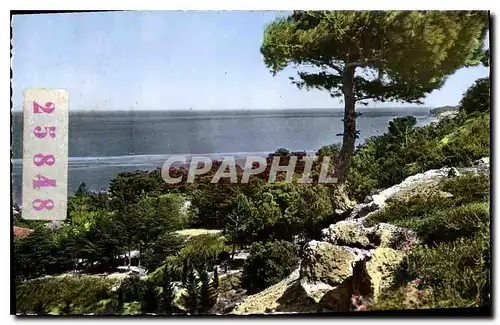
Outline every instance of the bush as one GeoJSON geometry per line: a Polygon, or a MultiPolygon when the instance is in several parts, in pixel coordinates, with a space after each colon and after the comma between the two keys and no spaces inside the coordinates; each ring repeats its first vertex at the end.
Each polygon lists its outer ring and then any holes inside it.
{"type": "MultiPolygon", "coordinates": [[[[397,118],[389,123],[388,131],[384,135],[368,138],[362,145],[358,147],[352,160],[347,180],[349,195],[359,201],[363,201],[372,189],[387,188],[403,181],[406,177],[435,168],[440,168],[444,166],[454,166],[458,167],[469,166],[477,159],[490,155],[490,133],[489,96],[486,101],[484,93],[478,94],[470,91],[463,99],[463,105],[473,101],[478,109],[475,109],[476,114],[461,113],[458,118],[443,118],[436,123],[432,123],[420,128],[412,128],[416,119],[409,117],[397,118]]],[[[481,81],[477,85],[483,85],[486,81],[481,81]]]]}
{"type": "Polygon", "coordinates": [[[96,307],[101,300],[111,299],[113,295],[111,291],[112,287],[117,285],[119,280],[115,280],[91,276],[64,276],[58,277],[35,280],[16,285],[16,311],[20,313],[32,313],[41,305],[46,312],[57,313],[61,313],[66,306],[70,301],[70,309],[72,314],[79,314],[96,312],[96,307]]]}
{"type": "Polygon", "coordinates": [[[444,157],[443,161],[443,165],[454,166],[470,166],[476,160],[486,156],[490,156],[490,117],[488,113],[482,114],[466,119],[457,129],[443,137],[440,142],[440,148],[444,157]]]}
{"type": "Polygon", "coordinates": [[[370,309],[375,310],[418,308],[439,308],[484,306],[490,304],[490,229],[489,176],[481,174],[470,174],[446,180],[439,184],[438,189],[451,193],[454,197],[444,198],[433,196],[418,195],[405,200],[390,202],[385,209],[368,217],[369,224],[383,221],[416,230],[426,245],[414,247],[400,267],[398,285],[384,293],[370,309]]]}
{"type": "Polygon", "coordinates": [[[460,110],[467,114],[471,114],[475,112],[490,112],[490,81],[489,77],[485,77],[476,80],[474,84],[466,91],[460,103],[460,110]]]}
{"type": "Polygon", "coordinates": [[[131,276],[124,279],[119,289],[122,293],[123,301],[126,302],[140,301],[141,294],[144,286],[144,282],[139,277],[135,276],[131,276]]]}
{"type": "Polygon", "coordinates": [[[251,245],[249,255],[244,266],[242,280],[242,285],[250,294],[258,292],[282,280],[289,275],[292,271],[298,267],[298,255],[296,247],[292,243],[284,241],[271,241],[263,243],[258,242],[251,245]]]}
{"type": "Polygon", "coordinates": [[[418,194],[405,199],[400,199],[389,203],[384,209],[369,216],[365,222],[369,227],[381,222],[388,222],[398,226],[408,228],[416,231],[426,244],[432,244],[452,241],[460,237],[471,237],[479,230],[489,226],[490,221],[489,190],[489,176],[480,174],[478,175],[467,175],[447,180],[440,184],[439,189],[448,191],[453,197],[442,197],[436,193],[428,195],[418,194]]]}

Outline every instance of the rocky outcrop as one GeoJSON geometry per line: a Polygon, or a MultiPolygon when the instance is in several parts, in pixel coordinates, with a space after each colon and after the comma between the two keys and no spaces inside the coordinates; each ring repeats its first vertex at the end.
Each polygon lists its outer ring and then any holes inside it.
{"type": "Polygon", "coordinates": [[[420,241],[417,235],[414,231],[386,223],[379,223],[369,227],[365,225],[365,220],[372,214],[384,209],[388,200],[420,194],[432,193],[445,197],[452,195],[438,189],[439,182],[450,177],[457,177],[470,172],[489,172],[489,158],[483,158],[470,168],[443,168],[429,171],[409,177],[402,182],[390,188],[371,193],[370,198],[355,206],[347,219],[331,225],[322,231],[321,241],[310,241],[304,248],[299,269],[295,270],[287,279],[256,294],[249,296],[232,311],[236,314],[253,314],[294,312],[343,311],[365,310],[366,306],[376,301],[382,292],[394,283],[399,266],[411,248],[420,241]]]}

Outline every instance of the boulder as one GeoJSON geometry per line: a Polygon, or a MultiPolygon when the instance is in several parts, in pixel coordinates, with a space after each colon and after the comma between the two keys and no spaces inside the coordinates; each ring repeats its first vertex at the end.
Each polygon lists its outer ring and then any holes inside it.
{"type": "Polygon", "coordinates": [[[306,279],[310,282],[322,282],[331,285],[335,285],[341,283],[352,275],[353,269],[353,264],[355,260],[354,256],[347,250],[343,247],[334,245],[327,242],[320,242],[312,240],[304,249],[300,270],[300,279],[306,279]]]}
{"type": "Polygon", "coordinates": [[[327,242],[310,241],[305,248],[300,269],[300,285],[306,296],[310,298],[322,308],[326,308],[337,311],[345,311],[349,309],[350,293],[350,278],[352,277],[354,264],[356,260],[356,255],[346,247],[337,246],[327,242]]]}
{"type": "Polygon", "coordinates": [[[366,235],[366,231],[360,223],[349,221],[341,221],[331,225],[327,228],[322,231],[323,236],[323,240],[337,245],[356,247],[366,247],[370,246],[370,241],[366,235]]]}
{"type": "Polygon", "coordinates": [[[403,251],[391,249],[392,248],[377,248],[368,260],[364,264],[364,277],[368,280],[371,285],[372,296],[374,301],[376,301],[382,290],[389,288],[394,283],[395,275],[395,271],[397,270],[405,255],[403,251]]]}
{"type": "Polygon", "coordinates": [[[256,294],[248,296],[231,311],[232,314],[254,314],[277,313],[294,313],[298,312],[305,313],[316,313],[321,310],[316,303],[306,295],[299,282],[299,269],[295,269],[287,278],[272,286],[256,294]]]}
{"type": "Polygon", "coordinates": [[[351,212],[351,214],[349,219],[357,219],[366,217],[368,214],[377,210],[381,207],[379,206],[373,202],[373,196],[372,198],[372,202],[368,203],[357,204],[353,209],[351,212]]]}

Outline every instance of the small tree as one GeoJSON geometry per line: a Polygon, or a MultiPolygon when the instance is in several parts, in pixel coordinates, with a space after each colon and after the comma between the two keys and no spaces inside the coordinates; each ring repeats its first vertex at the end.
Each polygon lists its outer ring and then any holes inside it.
{"type": "Polygon", "coordinates": [[[163,292],[162,293],[162,299],[161,310],[163,313],[170,314],[173,312],[173,308],[174,295],[173,284],[171,278],[171,270],[165,265],[163,270],[162,285],[163,292]]]}
{"type": "Polygon", "coordinates": [[[190,267],[188,272],[187,279],[186,287],[187,291],[184,297],[184,303],[190,314],[192,315],[196,314],[199,309],[200,302],[199,295],[198,285],[198,281],[196,277],[194,269],[190,267]]]}
{"type": "Polygon", "coordinates": [[[258,242],[253,244],[250,248],[250,253],[245,263],[243,271],[242,284],[248,293],[252,294],[260,291],[282,280],[289,275],[292,271],[298,267],[298,253],[296,248],[292,243],[285,241],[270,241],[265,243],[258,242]]]}
{"type": "Polygon", "coordinates": [[[200,296],[200,304],[199,308],[201,313],[206,313],[212,308],[215,303],[217,298],[217,294],[213,287],[213,286],[210,282],[205,262],[200,267],[198,271],[199,277],[201,284],[199,296],[200,296]]]}
{"type": "Polygon", "coordinates": [[[389,122],[388,132],[392,137],[394,139],[401,143],[403,149],[406,147],[408,140],[408,136],[410,132],[417,122],[415,116],[408,116],[396,118],[389,122]]]}
{"type": "Polygon", "coordinates": [[[89,194],[89,191],[87,186],[85,182],[82,182],[79,186],[75,193],[75,196],[84,196],[89,194]]]}
{"type": "Polygon", "coordinates": [[[151,281],[147,280],[146,283],[142,292],[141,299],[141,311],[144,313],[153,313],[157,311],[158,307],[158,298],[155,284],[151,281]]]}
{"type": "Polygon", "coordinates": [[[243,194],[239,194],[236,198],[235,205],[233,209],[232,213],[227,216],[227,220],[225,226],[225,231],[229,236],[231,240],[232,244],[232,252],[231,259],[234,259],[236,249],[236,245],[239,240],[243,237],[243,233],[246,228],[251,220],[254,213],[254,209],[250,200],[243,194]]]}
{"type": "Polygon", "coordinates": [[[488,29],[488,11],[297,11],[288,17],[278,19],[266,27],[261,48],[265,63],[274,75],[289,65],[304,69],[298,72],[299,79],[290,78],[300,88],[315,88],[328,91],[331,97],[342,97],[344,104],[344,128],[342,145],[337,164],[337,176],[341,185],[345,181],[354,149],[357,134],[356,119],[359,114],[355,111],[356,104],[368,104],[367,100],[419,103],[424,96],[443,85],[447,77],[463,66],[479,65],[486,55],[483,50],[485,36],[488,29]]]}

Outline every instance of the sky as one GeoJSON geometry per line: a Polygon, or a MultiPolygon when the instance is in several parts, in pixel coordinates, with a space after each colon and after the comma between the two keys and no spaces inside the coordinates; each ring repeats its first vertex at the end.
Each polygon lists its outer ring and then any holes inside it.
{"type": "MultiPolygon", "coordinates": [[[[334,108],[343,106],[339,100],[331,98],[326,92],[318,90],[307,91],[298,89],[290,83],[289,77],[296,75],[295,69],[287,69],[274,77],[265,66],[260,50],[265,26],[276,18],[288,14],[281,12],[253,12],[243,11],[223,12],[144,11],[140,12],[116,12],[20,15],[13,18],[12,60],[13,78],[13,109],[20,109],[23,101],[22,92],[25,87],[66,88],[70,93],[70,110],[143,110],[192,109],[197,110],[232,109],[334,108]]],[[[481,66],[461,69],[449,78],[444,86],[428,95],[424,102],[424,106],[433,107],[458,104],[464,92],[476,79],[489,75],[489,69],[481,66]]],[[[400,103],[372,103],[370,107],[405,106],[400,103]]]]}

